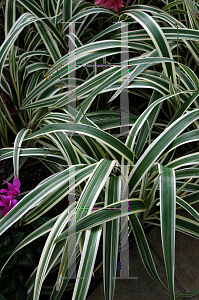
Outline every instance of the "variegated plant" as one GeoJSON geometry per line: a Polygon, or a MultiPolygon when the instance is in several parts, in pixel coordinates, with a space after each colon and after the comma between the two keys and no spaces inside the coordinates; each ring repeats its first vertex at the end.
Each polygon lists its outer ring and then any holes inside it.
{"type": "MultiPolygon", "coordinates": [[[[13,253],[45,234],[49,232],[38,266],[27,283],[28,299],[39,299],[43,283],[50,271],[58,270],[57,280],[51,294],[50,299],[60,299],[67,286],[72,275],[79,263],[73,295],[73,300],[81,300],[86,299],[101,235],[103,234],[103,254],[104,292],[106,300],[113,299],[118,251],[119,229],[119,218],[126,217],[132,230],[143,262],[149,274],[164,287],[169,289],[171,299],[175,298],[174,284],[175,246],[175,229],[195,238],[199,237],[199,214],[191,205],[198,201],[199,155],[193,145],[199,141],[198,117],[199,82],[197,76],[198,60],[199,21],[194,16],[198,14],[197,4],[190,0],[174,1],[163,8],[141,5],[134,5],[117,14],[108,10],[80,0],[49,1],[47,6],[46,1],[8,0],[1,5],[5,11],[5,30],[6,38],[0,49],[1,86],[18,108],[18,115],[22,122],[22,128],[17,132],[11,116],[2,101],[0,113],[4,126],[8,126],[16,136],[13,148],[0,148],[0,160],[13,157],[14,175],[20,178],[20,168],[27,157],[34,157],[42,161],[51,171],[52,175],[23,197],[19,202],[0,222],[1,234],[23,218],[23,225],[29,224],[44,214],[68,195],[76,195],[76,202],[72,201],[62,213],[33,232],[20,243],[13,253]],[[127,90],[138,97],[145,97],[148,102],[147,107],[140,115],[123,114],[121,125],[120,111],[113,108],[109,110],[98,110],[95,102],[109,101],[111,107],[118,95],[127,90]],[[150,224],[161,226],[161,237],[168,282],[168,287],[164,286],[159,277],[143,230],[150,224]],[[129,48],[130,58],[122,64],[114,64],[107,68],[96,69],[92,64],[113,59],[119,56],[125,47],[129,48]],[[107,26],[92,37],[89,24],[107,19],[107,26]],[[24,34],[25,41],[23,50],[15,45],[20,33],[24,34]],[[179,216],[180,207],[187,210],[195,220],[179,216]],[[67,34],[70,23],[79,21],[76,32],[67,34]],[[68,54],[69,40],[75,44],[75,49],[68,54]],[[128,33],[121,33],[121,28],[126,26],[125,21],[129,24],[128,33]],[[77,78],[67,78],[76,71],[77,78]],[[12,80],[13,90],[9,87],[8,80],[12,80]],[[182,14],[186,21],[180,20],[182,14]],[[124,73],[127,65],[128,74],[124,73]],[[122,128],[123,134],[117,133],[122,128]],[[16,10],[19,17],[16,21],[16,10]]],[[[197,291],[183,296],[196,295],[197,291]]]]}

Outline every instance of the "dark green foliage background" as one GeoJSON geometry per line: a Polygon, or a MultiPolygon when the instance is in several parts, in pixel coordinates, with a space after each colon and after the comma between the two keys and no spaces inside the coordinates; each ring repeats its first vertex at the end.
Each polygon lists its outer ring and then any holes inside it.
{"type": "MultiPolygon", "coordinates": [[[[27,290],[25,284],[27,280],[37,265],[41,253],[45,242],[45,237],[42,237],[30,245],[18,251],[12,258],[6,266],[2,274],[0,282],[0,300],[27,300],[27,290]]],[[[48,217],[43,217],[29,225],[23,228],[24,231],[22,232],[20,227],[16,228],[12,228],[13,232],[8,232],[1,237],[0,244],[0,268],[2,268],[4,264],[14,250],[25,237],[48,220],[48,217]]]]}

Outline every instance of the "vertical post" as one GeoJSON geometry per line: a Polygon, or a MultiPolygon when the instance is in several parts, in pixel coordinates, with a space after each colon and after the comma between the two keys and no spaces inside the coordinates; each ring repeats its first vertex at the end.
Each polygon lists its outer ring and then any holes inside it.
{"type": "MultiPolygon", "coordinates": [[[[121,214],[127,214],[125,217],[121,217],[120,224],[121,228],[120,235],[120,279],[129,279],[129,253],[128,232],[128,202],[121,204],[121,214]]],[[[128,73],[128,61],[129,57],[128,48],[128,24],[121,23],[121,85],[127,79],[128,73]]],[[[120,135],[128,135],[129,128],[123,126],[129,123],[129,103],[128,92],[126,89],[121,92],[120,97],[120,135]]],[[[121,194],[121,200],[128,199],[128,188],[124,188],[125,183],[122,179],[121,194]]],[[[128,165],[124,165],[120,167],[122,167],[124,174],[128,177],[128,165]]]]}
{"type": "MultiPolygon", "coordinates": [[[[75,69],[76,65],[75,56],[75,45],[71,39],[72,38],[68,38],[69,53],[68,60],[68,69],[69,73],[68,78],[68,93],[69,91],[68,102],[69,102],[68,109],[69,114],[73,115],[74,117],[74,110],[76,107],[76,78],[75,69]]],[[[76,249],[76,242],[75,227],[72,233],[69,226],[69,232],[73,235],[70,239],[70,244],[68,250],[68,262],[72,261],[72,257],[74,256],[74,249],[76,249]]],[[[76,279],[76,268],[74,271],[72,266],[70,265],[69,264],[68,271],[68,277],[72,279],[76,279]]],[[[70,21],[69,26],[69,37],[74,37],[75,35],[75,23],[70,21]]],[[[76,201],[76,198],[74,194],[69,194],[68,197],[69,205],[70,205],[76,201]]],[[[75,176],[70,180],[69,181],[69,187],[75,183],[75,176]]],[[[73,175],[73,173],[75,173],[75,166],[69,169],[73,175]]],[[[74,222],[76,221],[74,215],[74,222]]],[[[70,176],[70,171],[69,173],[69,178],[70,176]]],[[[75,119],[74,122],[75,124],[75,119]]]]}
{"type": "Polygon", "coordinates": [[[76,69],[75,50],[74,38],[75,36],[75,22],[70,22],[69,25],[68,31],[69,35],[68,42],[69,49],[68,56],[68,73],[69,71],[68,78],[68,103],[69,101],[68,109],[69,115],[70,113],[73,117],[75,112],[74,110],[76,107],[76,74],[75,67],[76,69]]]}
{"type": "MultiPolygon", "coordinates": [[[[121,24],[121,86],[125,79],[127,79],[129,70],[128,65],[129,54],[128,51],[128,23],[126,23],[124,27],[122,22],[121,24]]],[[[125,128],[123,127],[126,123],[126,120],[128,125],[129,121],[129,105],[128,90],[126,89],[121,92],[120,97],[120,126],[121,124],[120,130],[120,134],[123,135],[127,135],[129,130],[129,126],[127,129],[127,133],[125,128]]]]}

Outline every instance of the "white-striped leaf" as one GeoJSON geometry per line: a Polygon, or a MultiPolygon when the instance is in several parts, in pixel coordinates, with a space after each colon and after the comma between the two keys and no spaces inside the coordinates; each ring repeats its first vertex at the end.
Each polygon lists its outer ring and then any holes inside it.
{"type": "Polygon", "coordinates": [[[160,182],[160,213],[161,233],[162,245],[165,265],[167,276],[168,285],[170,293],[171,300],[175,299],[174,284],[174,278],[175,256],[175,231],[176,209],[176,195],[175,178],[175,174],[173,170],[169,168],[164,167],[159,164],[160,182]]]}

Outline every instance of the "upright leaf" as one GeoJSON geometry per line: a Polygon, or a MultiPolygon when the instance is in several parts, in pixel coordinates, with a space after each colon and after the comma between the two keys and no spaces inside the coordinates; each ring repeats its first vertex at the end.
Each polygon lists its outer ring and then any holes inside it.
{"type": "Polygon", "coordinates": [[[170,168],[165,167],[158,164],[160,175],[161,173],[160,180],[160,215],[161,231],[161,235],[163,251],[165,265],[167,276],[168,285],[170,293],[171,300],[175,300],[174,283],[174,278],[175,256],[175,233],[176,211],[176,194],[175,179],[175,175],[174,171],[170,168]]]}
{"type": "MultiPolygon", "coordinates": [[[[106,300],[112,300],[114,296],[115,283],[116,279],[117,260],[118,252],[119,230],[119,217],[118,219],[110,221],[104,224],[103,233],[103,267],[104,291],[106,300]]],[[[111,177],[107,182],[106,186],[105,201],[105,206],[120,201],[120,187],[121,183],[120,181],[120,177],[111,177]]]]}

